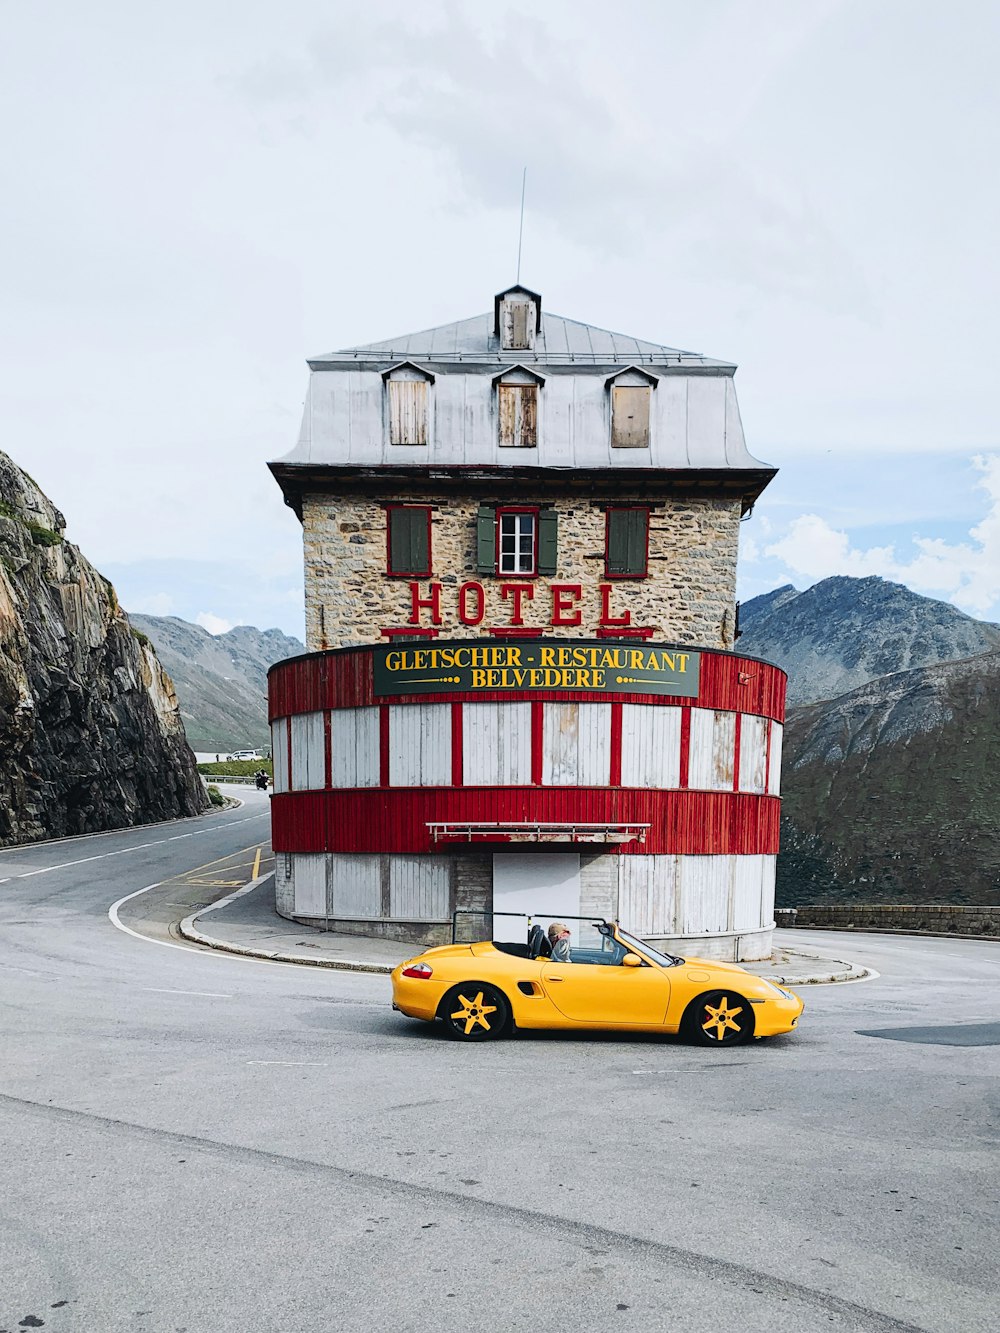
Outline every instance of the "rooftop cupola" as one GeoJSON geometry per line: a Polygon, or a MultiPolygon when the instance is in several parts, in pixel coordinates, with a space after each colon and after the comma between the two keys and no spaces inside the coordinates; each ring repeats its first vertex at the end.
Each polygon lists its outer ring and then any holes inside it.
{"type": "Polygon", "coordinates": [[[522,351],[534,349],[536,336],[541,327],[541,298],[539,294],[519,285],[515,285],[496,295],[495,300],[495,313],[494,334],[499,336],[501,349],[505,351],[522,351]]]}

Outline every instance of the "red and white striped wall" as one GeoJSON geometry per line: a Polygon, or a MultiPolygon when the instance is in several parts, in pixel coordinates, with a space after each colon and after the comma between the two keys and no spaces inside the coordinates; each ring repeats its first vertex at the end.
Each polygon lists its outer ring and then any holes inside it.
{"type": "Polygon", "coordinates": [[[495,693],[374,698],[371,649],[357,648],[292,658],[271,668],[269,694],[274,756],[273,845],[279,856],[279,908],[289,915],[361,923],[443,923],[456,905],[456,856],[515,853],[518,826],[567,827],[559,852],[574,851],[573,826],[621,830],[585,847],[579,902],[585,911],[613,915],[649,938],[684,942],[686,951],[745,958],[769,952],[779,820],[780,759],[786,676],[772,665],[732,654],[702,650],[697,698],[567,692],[495,693]],[[487,840],[482,826],[497,826],[487,840]]]}

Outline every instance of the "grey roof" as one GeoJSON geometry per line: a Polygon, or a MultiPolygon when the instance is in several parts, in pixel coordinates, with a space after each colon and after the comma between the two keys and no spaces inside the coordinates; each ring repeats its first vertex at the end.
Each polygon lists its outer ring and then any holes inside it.
{"type": "MultiPolygon", "coordinates": [[[[534,350],[518,349],[515,356],[524,364],[539,363],[554,365],[655,365],[688,368],[701,367],[727,373],[735,371],[735,365],[696,353],[650,342],[549,313],[543,312],[534,350]]],[[[494,333],[494,313],[488,312],[461,321],[308,359],[313,369],[373,361],[413,359],[423,363],[510,362],[511,352],[501,350],[499,337],[494,333]]]]}

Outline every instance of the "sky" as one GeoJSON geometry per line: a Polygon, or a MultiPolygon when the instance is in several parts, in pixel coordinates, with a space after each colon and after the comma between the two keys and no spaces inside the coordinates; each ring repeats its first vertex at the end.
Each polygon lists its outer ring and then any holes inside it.
{"type": "Polygon", "coordinates": [[[240,622],[302,636],[301,530],[264,465],[294,446],[311,356],[476,314],[515,276],[521,171],[528,168],[522,278],[554,313],[736,362],[739,400],[750,452],[781,470],[742,527],[740,596],[843,574],[881,574],[982,618],[1000,620],[1000,428],[997,421],[1000,199],[1000,6],[988,0],[619,0],[615,7],[583,0],[340,4],[340,0],[177,0],[168,7],[114,0],[0,2],[0,255],[0,443],[68,516],[67,534],[115,584],[126,609],[196,621],[215,633],[240,622]]]}

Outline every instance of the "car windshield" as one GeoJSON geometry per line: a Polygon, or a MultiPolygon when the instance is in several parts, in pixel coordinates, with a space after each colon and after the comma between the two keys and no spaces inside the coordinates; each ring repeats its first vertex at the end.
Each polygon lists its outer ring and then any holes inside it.
{"type": "Polygon", "coordinates": [[[620,940],[629,947],[633,948],[649,959],[663,967],[671,967],[679,965],[684,960],[679,957],[664,953],[654,948],[647,943],[632,936],[627,932],[619,928],[617,933],[620,940]]]}

